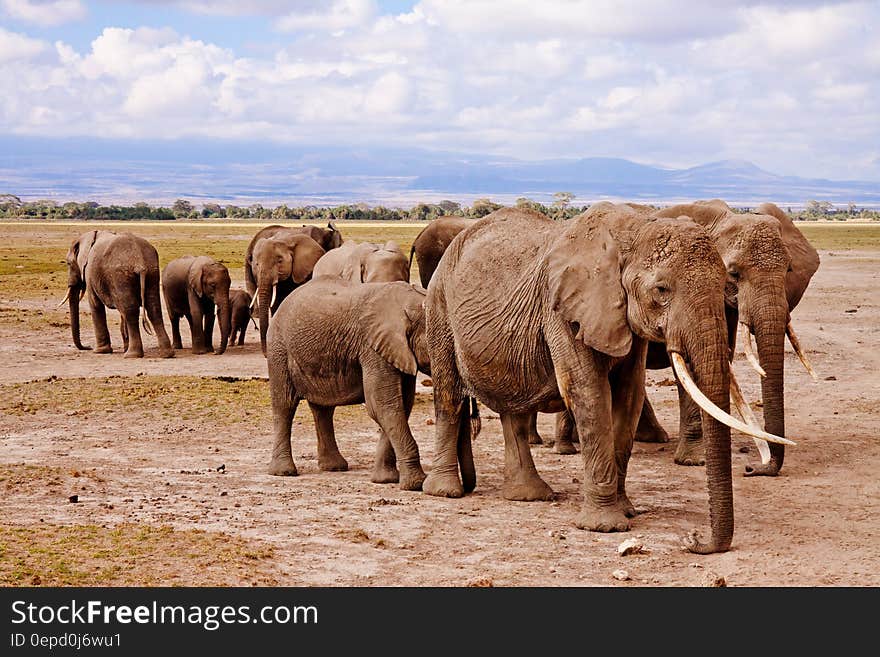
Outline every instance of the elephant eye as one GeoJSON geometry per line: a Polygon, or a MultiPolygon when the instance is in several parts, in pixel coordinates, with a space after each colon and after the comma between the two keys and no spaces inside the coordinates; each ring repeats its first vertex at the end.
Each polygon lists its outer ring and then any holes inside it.
{"type": "Polygon", "coordinates": [[[669,298],[671,294],[671,290],[666,284],[658,283],[652,288],[652,296],[654,301],[659,305],[665,305],[669,303],[669,298]]]}
{"type": "Polygon", "coordinates": [[[740,272],[735,268],[729,268],[728,270],[728,274],[733,280],[738,281],[740,278],[740,272]]]}

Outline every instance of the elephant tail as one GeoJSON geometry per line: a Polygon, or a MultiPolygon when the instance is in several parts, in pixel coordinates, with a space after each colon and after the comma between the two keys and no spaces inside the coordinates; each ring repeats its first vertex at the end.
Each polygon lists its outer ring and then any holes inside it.
{"type": "Polygon", "coordinates": [[[146,271],[141,271],[139,275],[140,281],[141,316],[142,326],[147,334],[153,336],[154,332],[147,322],[146,307],[146,300],[145,296],[146,288],[146,271]]]}
{"type": "Polygon", "coordinates": [[[409,263],[408,265],[410,273],[412,269],[412,265],[415,249],[415,242],[411,247],[409,258],[409,263]]]}

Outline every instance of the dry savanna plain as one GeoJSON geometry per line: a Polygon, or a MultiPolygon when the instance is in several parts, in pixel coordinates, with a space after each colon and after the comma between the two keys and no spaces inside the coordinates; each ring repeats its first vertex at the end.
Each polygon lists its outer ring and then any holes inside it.
{"type": "MultiPolygon", "coordinates": [[[[732,434],[736,528],[730,552],[698,557],[681,549],[681,537],[693,528],[709,531],[704,468],[675,466],[671,444],[636,444],[628,476],[629,495],[640,511],[629,534],[596,534],[575,529],[582,469],[580,456],[562,456],[543,446],[532,447],[538,470],[557,493],[553,502],[516,503],[502,499],[503,439],[497,414],[483,408],[483,432],[475,443],[477,491],[461,499],[440,499],[368,481],[378,431],[361,404],[336,410],[336,437],[351,469],[341,474],[318,471],[312,414],[301,404],[294,426],[293,453],[301,475],[293,479],[267,475],[272,422],[265,363],[252,327],[245,343],[219,356],[178,352],[174,359],[158,359],[155,337],[145,336],[145,359],[80,352],[73,347],[66,308],[55,308],[66,292],[65,254],[73,238],[96,224],[9,222],[0,228],[0,584],[13,585],[563,586],[699,586],[723,577],[728,586],[875,586],[880,584],[880,349],[880,225],[799,224],[820,253],[822,264],[792,319],[821,380],[814,384],[786,346],[786,433],[799,444],[787,450],[782,474],[775,478],[742,478],[743,467],[759,458],[749,437],[732,434]],[[646,552],[620,557],[617,546],[628,537],[639,538],[646,552]],[[614,579],[615,570],[626,570],[629,580],[614,579]]],[[[143,235],[157,247],[162,264],[187,253],[210,255],[228,265],[235,286],[243,287],[243,255],[259,224],[155,222],[106,226],[143,235]]],[[[421,224],[339,224],[346,240],[397,241],[406,253],[421,224]]],[[[673,440],[677,433],[677,401],[670,371],[649,372],[648,393],[673,440]]],[[[431,467],[434,428],[431,389],[420,384],[411,423],[426,469],[431,467]]],[[[760,418],[760,385],[740,353],[734,362],[739,382],[760,418]]],[[[554,416],[539,415],[539,432],[552,438],[554,416]]],[[[83,307],[83,342],[93,344],[92,324],[83,307]]],[[[111,337],[119,347],[118,315],[110,311],[111,337]]]]}

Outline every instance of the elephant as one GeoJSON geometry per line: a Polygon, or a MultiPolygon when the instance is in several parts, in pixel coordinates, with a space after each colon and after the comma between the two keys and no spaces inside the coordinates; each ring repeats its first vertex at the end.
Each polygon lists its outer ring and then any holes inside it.
{"type": "Polygon", "coordinates": [[[338,248],[327,252],[316,264],[313,273],[313,277],[328,275],[337,277],[354,282],[376,282],[409,281],[410,275],[408,261],[394,241],[389,241],[383,246],[367,242],[358,243],[349,241],[338,248]]]}
{"type": "Polygon", "coordinates": [[[771,440],[784,440],[745,425],[729,415],[731,377],[724,310],[725,267],[707,231],[693,222],[675,219],[651,219],[632,209],[601,203],[563,224],[531,210],[506,208],[491,213],[455,236],[429,284],[425,306],[426,338],[432,373],[436,424],[433,467],[422,485],[425,494],[458,498],[477,486],[469,432],[463,419],[467,395],[472,395],[500,414],[505,443],[504,498],[524,501],[553,499],[553,490],[538,476],[527,441],[530,414],[571,409],[578,430],[583,461],[583,504],[575,525],[593,531],[628,531],[636,511],[626,492],[625,481],[635,428],[644,397],[645,360],[649,340],[665,343],[678,375],[701,404],[706,449],[711,535],[705,542],[694,532],[685,538],[686,549],[698,553],[726,552],[734,536],[730,441],[730,425],[771,440]]]}
{"type": "Polygon", "coordinates": [[[173,344],[175,349],[183,349],[179,326],[181,317],[185,317],[190,325],[192,354],[202,354],[212,351],[219,355],[225,353],[231,331],[232,309],[230,298],[231,279],[227,267],[210,257],[186,255],[169,262],[162,271],[162,286],[167,310],[171,321],[173,344]],[[215,351],[213,345],[213,332],[215,313],[215,305],[221,336],[220,346],[215,351]]]}
{"type": "Polygon", "coordinates": [[[255,245],[261,239],[271,237],[282,231],[292,231],[304,234],[316,241],[326,251],[337,248],[343,244],[341,232],[337,230],[333,222],[328,222],[327,228],[316,226],[304,226],[297,228],[292,228],[279,225],[270,225],[258,231],[249,244],[246,250],[244,269],[246,288],[248,293],[253,296],[257,288],[257,283],[253,273],[252,256],[255,245]]]}
{"type": "Polygon", "coordinates": [[[237,344],[240,346],[244,344],[245,336],[249,321],[253,321],[251,310],[252,296],[245,291],[240,289],[235,289],[230,291],[230,301],[232,308],[232,320],[230,340],[230,345],[235,346],[237,337],[237,344]]]}
{"type": "Polygon", "coordinates": [[[257,306],[261,346],[264,357],[267,352],[266,339],[269,323],[270,309],[273,315],[282,301],[297,286],[305,282],[311,277],[314,266],[325,253],[324,249],[310,237],[297,230],[281,230],[269,237],[258,240],[254,246],[251,256],[251,266],[256,285],[255,295],[253,301],[257,306]]]}
{"type": "Polygon", "coordinates": [[[337,448],[332,418],[336,406],[364,403],[370,416],[381,428],[371,480],[377,483],[398,482],[402,490],[419,490],[425,477],[420,462],[418,447],[407,424],[414,401],[417,371],[430,374],[430,364],[425,343],[424,290],[407,282],[358,283],[323,275],[293,291],[280,306],[269,329],[268,342],[268,370],[274,422],[274,444],[269,470],[270,475],[298,475],[291,451],[291,426],[299,401],[307,400],[314,418],[318,442],[318,466],[325,471],[348,470],[348,464],[337,448]]]}
{"type": "MultiPolygon", "coordinates": [[[[745,353],[761,375],[763,411],[766,432],[781,436],[785,435],[784,410],[784,343],[786,334],[809,373],[815,376],[791,324],[790,315],[801,299],[820,263],[819,255],[797,228],[789,216],[773,203],[763,203],[752,213],[736,213],[723,201],[715,199],[665,208],[654,213],[657,217],[686,216],[709,231],[725,265],[727,273],[725,300],[731,358],[736,344],[738,326],[743,330],[745,353]],[[757,356],[750,345],[753,334],[757,347],[757,356]]],[[[696,407],[679,388],[681,415],[677,455],[696,453],[688,463],[701,463],[701,430],[696,407]]],[[[763,463],[746,466],[745,476],[777,476],[783,464],[785,449],[783,444],[772,443],[768,446],[758,442],[763,463]]],[[[642,436],[652,440],[663,440],[666,434],[657,421],[650,403],[646,400],[640,422],[642,436]]],[[[668,367],[668,360],[659,352],[653,360],[656,368],[668,367]]]]}
{"type": "Polygon", "coordinates": [[[69,305],[73,342],[77,349],[91,349],[80,340],[79,302],[88,294],[96,341],[95,353],[104,354],[113,352],[106,317],[106,308],[117,309],[122,317],[121,330],[126,358],[143,358],[143,345],[138,324],[140,319],[146,332],[152,333],[146,321],[148,316],[159,345],[159,355],[164,358],[173,357],[174,353],[163,322],[159,287],[160,281],[158,252],[148,241],[131,233],[117,233],[104,230],[93,230],[85,233],[72,242],[66,258],[69,273],[67,295],[60,305],[67,301],[69,305]],[[145,316],[141,318],[141,308],[145,316]]]}
{"type": "Polygon", "coordinates": [[[409,258],[409,266],[411,267],[414,255],[418,265],[420,280],[423,287],[427,289],[430,280],[439,263],[442,256],[448,246],[457,234],[474,223],[477,219],[457,216],[444,216],[436,219],[429,223],[417,236],[412,245],[409,258]]]}

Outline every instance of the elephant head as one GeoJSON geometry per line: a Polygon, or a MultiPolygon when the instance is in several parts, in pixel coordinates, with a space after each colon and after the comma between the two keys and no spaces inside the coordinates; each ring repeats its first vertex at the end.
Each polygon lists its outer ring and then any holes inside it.
{"type": "MultiPolygon", "coordinates": [[[[736,315],[743,330],[746,355],[761,375],[765,431],[780,436],[785,436],[784,409],[784,341],[787,333],[799,355],[812,375],[812,370],[791,328],[790,311],[797,305],[819,265],[818,254],[783,211],[772,203],[762,204],[755,213],[735,214],[723,201],[713,200],[668,209],[663,212],[685,214],[709,229],[727,271],[726,304],[736,315]],[[752,334],[757,344],[757,358],[753,353],[751,346],[752,334]]],[[[783,465],[784,445],[771,444],[761,466],[747,468],[746,475],[775,475],[783,465]]]]}
{"type": "Polygon", "coordinates": [[[572,325],[577,337],[593,349],[612,357],[623,357],[631,351],[633,333],[645,339],[665,344],[680,380],[702,392],[702,422],[705,445],[712,537],[706,544],[692,538],[688,548],[697,552],[727,551],[733,535],[733,510],[729,424],[738,422],[729,416],[730,380],[724,298],[726,270],[711,237],[704,228],[686,219],[652,219],[632,208],[600,202],[571,223],[547,254],[547,274],[554,309],[572,325]]]}
{"type": "Polygon", "coordinates": [[[322,246],[326,251],[340,247],[343,242],[342,234],[336,227],[334,223],[331,220],[327,225],[324,240],[321,242],[322,246]]]}
{"type": "Polygon", "coordinates": [[[215,353],[223,354],[226,350],[231,330],[231,322],[232,306],[229,293],[231,282],[228,270],[225,266],[206,256],[200,256],[193,261],[190,267],[188,275],[188,282],[189,286],[199,298],[206,297],[212,300],[217,306],[217,316],[221,334],[221,343],[215,353]]]}
{"type": "Polygon", "coordinates": [[[367,283],[376,282],[409,281],[409,264],[407,259],[394,241],[389,241],[381,247],[371,243],[364,243],[358,244],[347,259],[340,276],[347,280],[367,283]]]}
{"type": "Polygon", "coordinates": [[[67,301],[69,305],[72,337],[76,348],[80,350],[92,349],[91,347],[82,344],[80,335],[79,304],[86,292],[86,269],[89,263],[89,258],[91,249],[98,237],[103,231],[93,230],[83,234],[72,243],[66,257],[68,269],[68,279],[67,294],[59,305],[67,301]]]}
{"type": "Polygon", "coordinates": [[[252,259],[253,269],[257,284],[257,291],[254,300],[258,307],[261,343],[264,356],[266,352],[266,338],[269,320],[269,312],[273,299],[272,293],[279,284],[286,284],[290,287],[301,284],[308,280],[317,261],[324,255],[325,251],[315,240],[304,234],[291,231],[282,231],[269,238],[259,240],[254,247],[252,259]]]}
{"type": "Polygon", "coordinates": [[[418,371],[430,375],[430,363],[425,336],[425,314],[424,305],[426,293],[422,287],[398,281],[383,285],[382,294],[373,296],[366,306],[362,317],[368,344],[373,349],[395,368],[410,375],[416,375],[418,371]]]}

